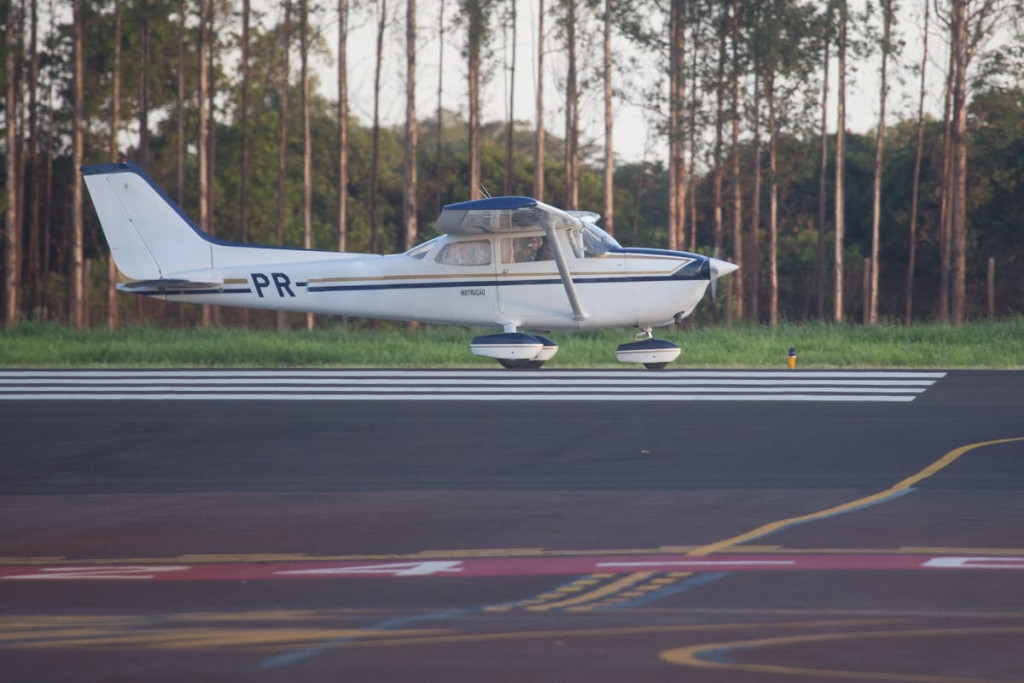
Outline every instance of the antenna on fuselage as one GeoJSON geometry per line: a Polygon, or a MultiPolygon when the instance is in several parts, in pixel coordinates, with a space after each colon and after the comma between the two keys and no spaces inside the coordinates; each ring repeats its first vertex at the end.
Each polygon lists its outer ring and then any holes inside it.
{"type": "Polygon", "coordinates": [[[481,193],[484,198],[492,198],[492,196],[482,182],[479,186],[479,189],[481,193]]]}

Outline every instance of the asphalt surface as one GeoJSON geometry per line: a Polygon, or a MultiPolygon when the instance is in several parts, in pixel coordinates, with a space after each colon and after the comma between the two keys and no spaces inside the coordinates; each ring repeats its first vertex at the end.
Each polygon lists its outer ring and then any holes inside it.
{"type": "Polygon", "coordinates": [[[631,401],[0,400],[0,681],[240,680],[467,681],[779,681],[783,680],[1024,681],[1024,439],[1024,417],[1024,373],[952,371],[908,402],[631,401]],[[557,569],[564,558],[594,562],[594,570],[557,569]],[[793,563],[730,569],[728,562],[787,562],[793,563]],[[693,564],[702,557],[720,562],[705,570],[693,564]],[[490,574],[472,574],[484,559],[490,574]]]}

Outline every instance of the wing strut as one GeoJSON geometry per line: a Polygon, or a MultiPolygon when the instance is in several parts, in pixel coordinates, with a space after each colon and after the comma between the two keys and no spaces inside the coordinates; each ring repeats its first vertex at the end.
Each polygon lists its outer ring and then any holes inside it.
{"type": "Polygon", "coordinates": [[[552,250],[555,261],[573,313],[573,321],[582,322],[588,319],[589,315],[583,310],[579,300],[575,285],[572,279],[561,243],[557,238],[556,229],[546,220],[543,226],[552,250]]]}

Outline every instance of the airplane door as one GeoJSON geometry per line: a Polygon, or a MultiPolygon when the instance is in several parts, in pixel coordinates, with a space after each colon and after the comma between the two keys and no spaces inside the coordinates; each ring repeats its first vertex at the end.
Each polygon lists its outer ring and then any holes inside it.
{"type": "MultiPolygon", "coordinates": [[[[553,253],[543,234],[500,237],[497,241],[498,262],[497,267],[498,291],[498,302],[501,314],[507,319],[523,321],[533,327],[564,327],[567,316],[570,320],[572,315],[553,253]]],[[[571,271],[576,271],[578,260],[564,239],[564,233],[560,233],[559,237],[571,271]]]]}
{"type": "Polygon", "coordinates": [[[451,322],[456,324],[477,325],[491,325],[500,319],[495,282],[495,259],[490,238],[451,240],[440,248],[435,260],[445,268],[447,296],[451,313],[451,322]]]}

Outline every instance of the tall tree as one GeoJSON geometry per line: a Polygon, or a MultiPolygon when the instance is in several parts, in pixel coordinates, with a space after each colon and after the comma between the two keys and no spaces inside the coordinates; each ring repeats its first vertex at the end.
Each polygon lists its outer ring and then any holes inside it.
{"type": "Polygon", "coordinates": [[[913,293],[915,277],[917,244],[917,229],[919,202],[921,169],[923,152],[924,132],[924,108],[926,92],[926,68],[929,56],[928,48],[930,9],[930,2],[924,2],[924,14],[922,48],[922,59],[920,69],[920,84],[919,88],[914,171],[913,176],[911,206],[905,300],[905,325],[913,325],[913,293]]]}
{"type": "Polygon", "coordinates": [[[349,113],[347,73],[348,61],[347,57],[348,19],[349,9],[348,0],[338,0],[338,21],[339,25],[338,48],[338,137],[337,157],[338,161],[338,208],[336,236],[338,251],[343,252],[347,250],[348,175],[349,176],[349,113]]]}
{"type": "MultiPolygon", "coordinates": [[[[716,244],[720,243],[724,231],[723,212],[723,191],[724,167],[722,155],[724,143],[725,95],[725,69],[727,58],[727,41],[730,27],[729,10],[730,5],[721,3],[717,34],[718,38],[718,50],[714,90],[715,96],[714,141],[711,153],[712,174],[713,230],[716,244]]],[[[727,319],[731,320],[734,310],[738,317],[742,317],[742,296],[738,296],[738,302],[731,302],[727,310],[727,319]]],[[[733,250],[734,254],[742,248],[736,244],[734,239],[733,250]]]]}
{"type": "MultiPolygon", "coordinates": [[[[114,37],[114,61],[112,79],[111,116],[109,150],[111,161],[119,158],[119,146],[118,139],[120,131],[121,91],[121,51],[122,17],[120,0],[115,0],[114,7],[115,32],[114,37]]],[[[118,299],[116,287],[117,279],[117,269],[112,252],[108,256],[107,321],[109,329],[115,329],[119,326],[118,305],[118,299]]]]}
{"type": "Polygon", "coordinates": [[[1006,18],[1020,14],[1020,3],[1016,0],[951,0],[951,50],[954,75],[952,81],[951,168],[952,196],[950,216],[951,225],[950,232],[952,276],[952,319],[954,324],[962,324],[966,318],[967,192],[967,149],[968,143],[967,126],[969,91],[968,72],[974,59],[983,45],[999,28],[1007,23],[1006,18]]]}
{"type": "MultiPolygon", "coordinates": [[[[241,86],[240,118],[241,132],[241,158],[239,198],[239,235],[242,243],[249,242],[248,211],[248,196],[250,153],[250,133],[249,128],[250,108],[249,104],[250,86],[250,64],[249,54],[251,9],[249,0],[242,0],[242,31],[240,36],[241,86]]],[[[244,307],[241,312],[243,327],[249,327],[250,319],[250,310],[244,307]]]]}
{"type": "Polygon", "coordinates": [[[951,144],[951,178],[952,186],[950,219],[951,223],[951,244],[952,284],[951,313],[952,322],[957,325],[963,323],[965,318],[966,213],[967,79],[967,71],[972,49],[968,42],[968,23],[967,0],[952,0],[951,45],[954,69],[952,103],[951,144]]]}
{"type": "MultiPolygon", "coordinates": [[[[209,160],[208,147],[209,143],[207,114],[206,110],[209,93],[209,62],[207,57],[210,51],[211,31],[212,0],[199,0],[199,86],[197,106],[198,126],[199,204],[200,228],[209,234],[211,226],[209,202],[209,160]]],[[[211,306],[205,303],[202,308],[202,326],[207,329],[211,326],[211,306]]]]}
{"type": "Polygon", "coordinates": [[[843,259],[845,223],[845,171],[846,83],[847,33],[848,13],[847,0],[838,0],[838,73],[837,114],[835,195],[834,260],[833,282],[834,288],[834,307],[833,318],[835,323],[842,323],[844,316],[844,302],[843,298],[844,288],[844,264],[843,259]]]}
{"type": "MultiPolygon", "coordinates": [[[[73,327],[81,330],[84,326],[84,230],[83,181],[80,173],[74,172],[72,178],[72,228],[70,282],[70,316],[73,327]]],[[[74,54],[72,154],[73,169],[77,169],[82,165],[84,154],[84,130],[85,126],[84,97],[86,85],[84,81],[85,43],[85,15],[84,0],[74,0],[73,10],[74,54]]]]}
{"type": "Polygon", "coordinates": [[[377,25],[374,80],[371,174],[370,212],[371,234],[371,251],[377,253],[381,247],[379,231],[379,213],[378,206],[380,166],[380,118],[379,111],[381,71],[382,67],[384,37],[386,22],[386,0],[379,0],[377,7],[379,12],[377,25]]]}
{"type": "Polygon", "coordinates": [[[893,0],[882,0],[883,26],[883,33],[881,49],[880,86],[880,107],[879,120],[876,131],[876,151],[874,173],[871,254],[870,293],[868,305],[868,323],[876,326],[878,318],[879,250],[882,176],[884,161],[884,142],[886,119],[887,81],[888,74],[887,67],[889,54],[891,50],[891,28],[893,17],[893,0]]]}
{"type": "Polygon", "coordinates": [[[248,194],[250,153],[249,124],[250,114],[249,110],[250,80],[249,48],[250,40],[250,21],[251,15],[250,0],[242,0],[242,31],[240,37],[241,85],[241,99],[239,116],[241,129],[241,163],[239,185],[239,210],[240,236],[243,243],[248,242],[248,194]]]}
{"type": "Polygon", "coordinates": [[[438,15],[438,72],[436,121],[437,133],[435,143],[435,183],[437,188],[435,206],[435,214],[439,215],[442,210],[442,197],[445,175],[444,171],[443,144],[443,88],[445,40],[445,0],[440,0],[438,15]]]}
{"type": "Polygon", "coordinates": [[[466,23],[466,33],[463,54],[467,61],[468,99],[469,98],[468,142],[470,199],[477,199],[481,197],[480,119],[480,85],[482,74],[482,49],[488,38],[489,28],[485,4],[488,0],[460,0],[463,19],[466,23]]]}
{"type": "MultiPolygon", "coordinates": [[[[308,0],[301,0],[300,7],[300,44],[303,144],[303,215],[304,219],[303,246],[307,249],[312,249],[313,245],[312,212],[312,147],[310,123],[310,95],[309,54],[309,13],[308,0]]],[[[313,313],[306,313],[306,325],[308,330],[314,329],[315,322],[313,313]]]]}
{"type": "MultiPolygon", "coordinates": [[[[284,0],[283,44],[282,57],[282,71],[281,82],[279,86],[280,100],[278,147],[277,237],[278,245],[284,245],[284,239],[286,216],[286,186],[288,133],[290,73],[291,31],[291,0],[284,0]]],[[[287,314],[280,310],[276,316],[276,327],[280,332],[287,328],[287,314]]]]}
{"type": "MultiPolygon", "coordinates": [[[[15,111],[17,106],[17,91],[15,79],[15,51],[14,47],[16,14],[13,0],[8,0],[6,8],[5,38],[6,56],[5,93],[6,193],[5,275],[4,286],[4,318],[6,327],[13,327],[18,321],[19,311],[21,250],[20,243],[21,227],[18,221],[18,205],[20,198],[16,157],[17,131],[15,111]]],[[[80,33],[81,10],[80,0],[74,4],[75,16],[75,44],[77,50],[80,33]]],[[[80,85],[77,80],[73,86],[79,89],[80,85]]]]}
{"type": "Polygon", "coordinates": [[[184,206],[185,164],[185,152],[186,148],[185,133],[186,128],[185,95],[185,66],[186,44],[186,24],[188,13],[188,0],[181,0],[180,7],[180,19],[178,39],[177,88],[176,98],[177,138],[176,150],[177,154],[177,202],[179,206],[184,206]]]}
{"type": "Polygon", "coordinates": [[[562,0],[562,27],[567,57],[567,70],[565,92],[566,99],[565,108],[564,167],[564,206],[568,209],[577,209],[579,201],[579,96],[577,64],[577,46],[576,31],[578,23],[578,9],[577,0],[562,0]]]}
{"type": "Polygon", "coordinates": [[[612,82],[613,67],[612,56],[612,0],[605,0],[603,22],[604,123],[605,141],[603,177],[603,205],[604,227],[610,234],[614,234],[614,146],[613,142],[614,124],[612,106],[613,87],[612,82]]]}
{"type": "Polygon", "coordinates": [[[138,124],[139,130],[138,154],[139,162],[144,168],[149,166],[149,117],[150,99],[149,95],[150,77],[150,9],[148,0],[140,0],[138,7],[139,13],[139,37],[140,41],[139,64],[138,124]]]}
{"type": "Polygon", "coordinates": [[[674,250],[680,248],[680,240],[685,231],[686,181],[685,157],[686,153],[685,118],[686,100],[685,96],[686,46],[686,0],[671,0],[669,22],[669,223],[668,248],[674,250]]]}
{"type": "Polygon", "coordinates": [[[830,0],[827,6],[825,21],[821,34],[823,46],[820,133],[819,192],[819,203],[816,260],[816,315],[819,320],[824,320],[825,285],[825,238],[827,223],[827,179],[828,157],[828,130],[827,126],[829,93],[830,51],[830,43],[832,31],[833,0],[830,0]]]}
{"type": "Polygon", "coordinates": [[[400,250],[409,250],[415,244],[418,234],[417,214],[418,210],[418,178],[417,169],[418,147],[418,127],[416,111],[416,47],[417,35],[416,12],[416,0],[407,0],[406,35],[406,105],[404,179],[403,226],[400,250]]]}
{"type": "MultiPolygon", "coordinates": [[[[736,298],[735,317],[741,321],[744,317],[743,300],[745,287],[743,283],[744,277],[744,254],[741,175],[739,127],[740,123],[740,114],[739,83],[742,71],[740,48],[739,15],[739,0],[733,0],[731,7],[731,19],[729,23],[732,57],[730,80],[731,84],[731,104],[730,108],[732,144],[733,236],[733,252],[734,263],[740,267],[739,276],[735,277],[734,291],[736,298]]],[[[754,193],[755,208],[760,205],[757,200],[759,188],[754,193]]],[[[723,37],[727,27],[723,25],[722,31],[723,37]]],[[[723,23],[726,11],[723,8],[723,23]]],[[[756,300],[756,288],[753,294],[756,300]]],[[[760,168],[759,160],[756,166],[760,168]]],[[[756,241],[756,226],[754,236],[756,241]]]]}
{"type": "Polygon", "coordinates": [[[505,32],[510,28],[511,32],[510,49],[511,54],[506,67],[508,74],[508,106],[507,111],[505,168],[503,188],[503,195],[512,195],[514,123],[515,125],[515,80],[516,58],[517,28],[517,13],[516,9],[517,3],[513,0],[508,3],[508,17],[505,32]]]}
{"type": "Polygon", "coordinates": [[[544,0],[538,0],[538,32],[537,65],[536,118],[535,148],[534,197],[540,201],[544,200],[545,178],[545,135],[544,112],[544,66],[545,44],[544,26],[545,6],[544,0]]]}
{"type": "Polygon", "coordinates": [[[40,63],[38,44],[38,9],[37,0],[30,0],[29,10],[30,14],[30,63],[28,81],[28,92],[29,96],[28,109],[29,120],[28,127],[28,155],[30,166],[25,179],[28,184],[29,224],[29,234],[27,260],[29,271],[29,287],[32,300],[31,312],[40,309],[41,272],[39,255],[40,211],[40,183],[39,134],[39,107],[38,98],[40,63]]]}

